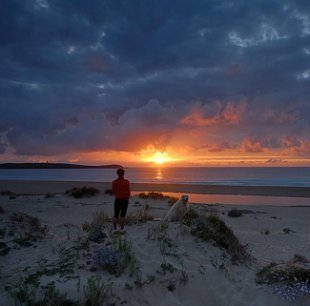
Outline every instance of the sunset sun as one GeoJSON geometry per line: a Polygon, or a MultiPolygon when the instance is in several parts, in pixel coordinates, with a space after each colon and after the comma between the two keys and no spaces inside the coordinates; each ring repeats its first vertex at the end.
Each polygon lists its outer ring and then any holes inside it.
{"type": "Polygon", "coordinates": [[[165,162],[169,161],[169,159],[167,155],[167,153],[163,152],[161,152],[157,151],[153,156],[152,158],[151,158],[153,162],[160,165],[165,163],[165,162]]]}
{"type": "Polygon", "coordinates": [[[165,164],[177,160],[171,156],[169,152],[156,150],[154,147],[150,146],[147,149],[140,152],[140,157],[142,162],[144,162],[159,165],[163,165],[165,164]]]}

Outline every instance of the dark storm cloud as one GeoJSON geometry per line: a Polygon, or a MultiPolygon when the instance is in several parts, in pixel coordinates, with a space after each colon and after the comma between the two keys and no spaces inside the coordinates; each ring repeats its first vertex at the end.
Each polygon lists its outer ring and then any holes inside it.
{"type": "Polygon", "coordinates": [[[309,121],[310,115],[309,101],[310,61],[310,1],[283,1],[279,2],[263,1],[182,1],[154,0],[114,1],[2,0],[0,4],[0,115],[1,129],[7,132],[8,141],[18,154],[57,154],[102,149],[114,149],[133,150],[141,149],[151,138],[158,147],[168,145],[174,130],[193,128],[213,117],[213,126],[206,126],[218,134],[219,142],[212,144],[211,151],[219,151],[238,146],[248,152],[259,151],[266,147],[285,147],[284,140],[267,144],[260,140],[272,136],[276,139],[289,139],[298,135],[299,142],[295,146],[305,147],[310,135],[309,121]],[[240,117],[227,126],[214,130],[214,125],[220,125],[234,114],[229,106],[246,105],[241,110],[240,117]],[[202,111],[199,117],[191,117],[197,104],[202,111]],[[190,128],[184,124],[184,118],[192,118],[190,128]],[[222,140],[224,134],[228,140],[222,140]]]}

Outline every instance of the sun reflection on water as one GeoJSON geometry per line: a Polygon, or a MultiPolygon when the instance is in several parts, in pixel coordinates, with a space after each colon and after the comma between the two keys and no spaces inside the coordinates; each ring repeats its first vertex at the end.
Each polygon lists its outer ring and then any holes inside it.
{"type": "Polygon", "coordinates": [[[163,180],[163,173],[161,168],[157,168],[156,172],[155,179],[160,181],[163,180]]]}

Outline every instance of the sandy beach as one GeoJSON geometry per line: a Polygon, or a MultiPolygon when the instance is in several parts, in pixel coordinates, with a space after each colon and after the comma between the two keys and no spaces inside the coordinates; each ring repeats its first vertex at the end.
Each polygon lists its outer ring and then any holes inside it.
{"type": "MultiPolygon", "coordinates": [[[[193,223],[175,222],[164,224],[160,221],[170,208],[168,199],[158,199],[131,197],[128,213],[128,224],[124,235],[111,233],[111,219],[113,207],[113,197],[103,192],[111,186],[106,183],[11,181],[2,181],[0,191],[12,191],[0,197],[0,240],[1,244],[0,269],[0,305],[11,305],[14,301],[23,299],[53,295],[61,299],[61,294],[66,294],[66,298],[72,302],[65,305],[93,305],[86,299],[96,291],[91,284],[101,284],[106,290],[106,294],[102,295],[103,305],[206,305],[215,306],[234,305],[243,306],[310,305],[310,295],[305,293],[286,297],[284,292],[277,294],[275,287],[257,281],[257,272],[271,263],[287,263],[297,255],[303,258],[303,263],[309,270],[310,246],[310,207],[252,206],[193,204],[189,200],[191,209],[201,216],[215,216],[226,224],[248,255],[247,260],[234,261],[230,249],[211,239],[207,241],[194,234],[193,223]],[[122,244],[122,253],[125,249],[130,260],[119,270],[112,271],[102,264],[110,255],[104,253],[102,258],[98,259],[99,252],[114,250],[122,244]],[[98,195],[88,198],[74,198],[64,194],[69,188],[86,186],[97,187],[101,191],[98,195]],[[241,216],[233,217],[229,216],[232,209],[239,211],[241,216]],[[100,225],[99,236],[94,233],[100,225]]],[[[309,197],[309,188],[247,187],[160,185],[134,184],[131,188],[135,191],[188,192],[234,194],[241,194],[309,197]]]]}

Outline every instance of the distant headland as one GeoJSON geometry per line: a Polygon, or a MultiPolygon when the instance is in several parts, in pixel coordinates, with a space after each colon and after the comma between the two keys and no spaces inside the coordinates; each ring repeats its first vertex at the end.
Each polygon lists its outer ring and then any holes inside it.
{"type": "Polygon", "coordinates": [[[51,163],[45,162],[47,163],[4,163],[0,164],[0,169],[75,169],[96,168],[106,169],[113,168],[122,168],[122,166],[117,164],[105,165],[92,166],[88,165],[73,164],[67,163],[51,163]]]}

